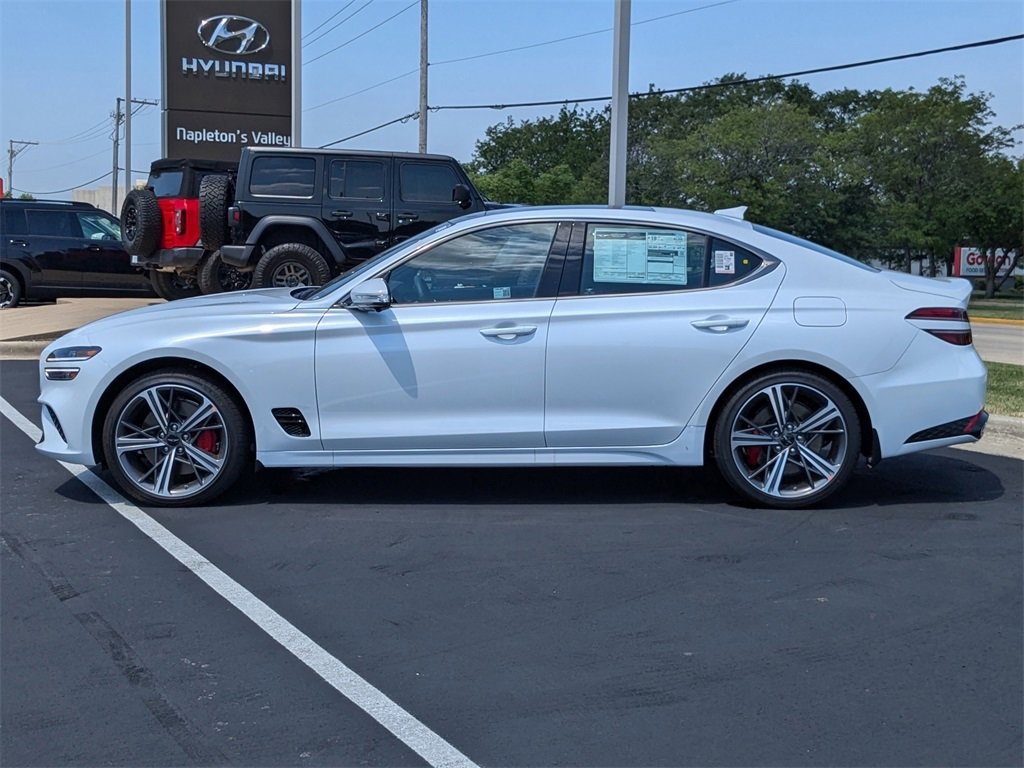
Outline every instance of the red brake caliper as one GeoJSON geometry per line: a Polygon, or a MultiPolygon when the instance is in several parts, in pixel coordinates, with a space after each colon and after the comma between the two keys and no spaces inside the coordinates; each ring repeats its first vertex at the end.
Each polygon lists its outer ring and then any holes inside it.
{"type": "Polygon", "coordinates": [[[215,454],[218,446],[217,436],[215,430],[206,430],[198,434],[193,444],[195,447],[209,454],[215,454]]]}

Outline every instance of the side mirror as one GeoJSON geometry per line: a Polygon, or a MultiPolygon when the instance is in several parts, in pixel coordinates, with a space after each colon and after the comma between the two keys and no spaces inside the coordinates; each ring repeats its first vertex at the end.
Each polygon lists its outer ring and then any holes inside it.
{"type": "Polygon", "coordinates": [[[380,311],[391,307],[391,298],[387,284],[383,278],[372,278],[355,286],[350,293],[348,304],[349,308],[361,311],[380,311]]]}
{"type": "Polygon", "coordinates": [[[468,188],[465,185],[459,184],[453,188],[452,196],[452,200],[458,203],[461,208],[465,209],[471,207],[471,194],[468,188]]]}

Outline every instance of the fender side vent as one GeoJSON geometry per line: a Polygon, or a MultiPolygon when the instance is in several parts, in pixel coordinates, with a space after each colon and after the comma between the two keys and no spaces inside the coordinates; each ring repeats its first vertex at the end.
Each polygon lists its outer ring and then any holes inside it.
{"type": "Polygon", "coordinates": [[[310,429],[302,413],[297,408],[274,408],[272,411],[273,416],[284,431],[291,436],[300,437],[309,437],[311,433],[310,429]]]}

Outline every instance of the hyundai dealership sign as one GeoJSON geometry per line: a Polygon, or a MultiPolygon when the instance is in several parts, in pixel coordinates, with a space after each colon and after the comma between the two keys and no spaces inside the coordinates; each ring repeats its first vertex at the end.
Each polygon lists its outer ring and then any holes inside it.
{"type": "Polygon", "coordinates": [[[293,58],[294,35],[292,3],[300,0],[162,0],[163,70],[163,157],[237,161],[241,148],[248,145],[291,146],[298,85],[293,58]]]}

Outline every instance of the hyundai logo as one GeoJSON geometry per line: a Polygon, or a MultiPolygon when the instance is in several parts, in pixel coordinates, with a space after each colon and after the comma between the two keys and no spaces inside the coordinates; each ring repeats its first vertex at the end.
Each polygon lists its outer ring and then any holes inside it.
{"type": "Polygon", "coordinates": [[[267,28],[259,22],[247,17],[231,15],[220,15],[204,19],[198,27],[197,34],[204,45],[219,52],[227,54],[251,54],[261,51],[269,45],[270,34],[267,28]]]}

